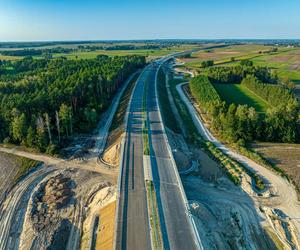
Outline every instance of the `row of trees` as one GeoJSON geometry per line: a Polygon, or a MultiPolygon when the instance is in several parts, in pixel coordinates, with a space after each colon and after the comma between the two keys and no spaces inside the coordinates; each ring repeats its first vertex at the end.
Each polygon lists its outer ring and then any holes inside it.
{"type": "Polygon", "coordinates": [[[7,56],[19,56],[23,57],[32,56],[37,56],[45,54],[62,53],[69,53],[75,50],[76,49],[57,47],[53,48],[45,49],[26,49],[10,50],[6,50],[0,51],[0,54],[7,56]]]}
{"type": "MultiPolygon", "coordinates": [[[[246,105],[238,105],[234,104],[228,105],[223,101],[221,101],[213,86],[207,76],[200,75],[194,78],[190,83],[190,87],[192,94],[204,110],[210,115],[213,129],[218,132],[223,139],[229,142],[237,142],[243,144],[254,140],[276,142],[300,142],[300,124],[299,120],[300,114],[300,107],[292,92],[286,89],[283,85],[278,85],[267,84],[259,83],[264,88],[251,88],[258,94],[263,92],[262,96],[269,96],[269,102],[273,96],[279,100],[272,100],[271,104],[274,104],[274,107],[270,109],[264,114],[258,114],[254,108],[246,105]],[[276,95],[283,92],[282,96],[276,95]]],[[[257,78],[252,74],[244,79],[242,84],[246,84],[250,86],[250,81],[254,81],[253,86],[257,84],[257,78]]]]}
{"type": "Polygon", "coordinates": [[[282,87],[281,85],[277,84],[267,84],[262,82],[254,75],[248,75],[242,80],[241,84],[245,85],[247,88],[253,91],[273,106],[276,107],[276,106],[285,105],[288,103],[294,103],[297,107],[297,100],[294,95],[291,89],[282,87]]]}
{"type": "Polygon", "coordinates": [[[145,65],[145,58],[140,56],[113,57],[99,56],[99,58],[87,60],[65,60],[61,59],[49,60],[39,60],[25,59],[17,62],[13,65],[15,74],[6,74],[8,81],[0,83],[0,140],[4,140],[8,142],[21,143],[31,147],[35,147],[42,151],[52,151],[74,135],[75,132],[83,132],[89,130],[94,127],[102,112],[108,107],[115,93],[126,78],[137,69],[145,65]],[[37,63],[38,60],[39,66],[32,70],[31,65],[37,63]],[[23,76],[20,80],[15,80],[15,75],[23,76]],[[23,65],[20,69],[20,64],[23,65]]]}
{"type": "Polygon", "coordinates": [[[208,60],[206,61],[202,61],[201,63],[201,67],[204,68],[210,67],[214,65],[214,61],[212,60],[208,60]]]}
{"type": "Polygon", "coordinates": [[[253,66],[252,62],[247,60],[240,61],[240,65],[235,66],[231,67],[217,67],[209,68],[206,73],[210,81],[214,83],[228,84],[237,83],[241,83],[242,80],[248,75],[253,75],[258,78],[262,82],[275,84],[278,83],[278,78],[276,74],[271,72],[268,68],[264,67],[257,67],[253,66]]]}

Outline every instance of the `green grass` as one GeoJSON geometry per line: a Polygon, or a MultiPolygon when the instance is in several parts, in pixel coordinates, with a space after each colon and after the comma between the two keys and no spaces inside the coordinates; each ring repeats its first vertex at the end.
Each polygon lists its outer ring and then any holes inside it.
{"type": "Polygon", "coordinates": [[[269,67],[277,72],[279,77],[283,78],[287,78],[294,82],[294,83],[299,84],[300,82],[300,70],[293,69],[293,65],[296,64],[300,64],[300,51],[299,47],[294,49],[290,49],[282,52],[271,54],[273,55],[266,55],[259,57],[253,59],[254,64],[260,66],[265,66],[269,67]]]}
{"type": "Polygon", "coordinates": [[[267,102],[248,89],[248,88],[240,84],[214,84],[214,86],[220,96],[222,100],[226,101],[228,103],[232,103],[251,106],[251,107],[255,108],[257,112],[266,112],[267,109],[271,107],[267,102]]]}
{"type": "Polygon", "coordinates": [[[13,56],[9,56],[1,55],[0,53],[0,60],[3,60],[12,61],[20,60],[24,57],[13,56]]]}
{"type": "Polygon", "coordinates": [[[203,61],[210,60],[214,60],[215,64],[219,64],[226,63],[230,62],[232,57],[233,57],[237,60],[239,60],[249,58],[260,55],[262,55],[257,52],[261,51],[265,51],[268,50],[272,48],[272,46],[267,46],[255,44],[250,44],[246,45],[233,45],[221,48],[217,48],[209,50],[210,52],[205,51],[201,51],[193,53],[192,55],[194,59],[186,64],[186,66],[199,68],[201,66],[201,62],[203,61]]]}
{"type": "Polygon", "coordinates": [[[37,161],[22,157],[18,157],[17,160],[17,161],[20,166],[16,174],[15,179],[16,182],[20,180],[31,170],[37,167],[42,162],[37,161]]]}
{"type": "Polygon", "coordinates": [[[180,129],[174,114],[173,113],[168,96],[166,84],[166,76],[162,68],[159,70],[158,77],[158,85],[157,87],[160,106],[162,113],[163,120],[165,125],[174,132],[176,133],[180,133],[180,129]]]}
{"type": "Polygon", "coordinates": [[[148,207],[150,223],[152,229],[151,231],[154,249],[163,249],[163,244],[161,231],[160,224],[158,209],[156,199],[156,195],[154,185],[152,181],[146,181],[147,198],[148,202],[148,207]]]}
{"type": "MultiPolygon", "coordinates": [[[[164,56],[171,53],[182,51],[193,48],[195,47],[191,45],[183,45],[179,47],[178,46],[169,48],[157,49],[146,49],[124,50],[101,50],[86,52],[77,51],[69,53],[61,53],[53,54],[53,58],[60,57],[65,57],[68,59],[89,59],[96,58],[98,54],[99,55],[116,56],[136,55],[140,55],[148,57],[157,57],[164,56]]],[[[38,56],[34,58],[41,58],[41,56],[38,56]]]]}
{"type": "MultiPolygon", "coordinates": [[[[196,45],[188,44],[183,44],[183,45],[166,48],[158,49],[146,49],[124,50],[107,50],[85,51],[76,51],[69,53],[60,53],[52,54],[53,58],[64,57],[68,59],[90,59],[95,58],[99,55],[117,56],[136,55],[140,55],[148,57],[159,57],[164,56],[171,53],[178,52],[191,49],[197,47],[196,45]]],[[[6,56],[0,55],[0,60],[19,60],[24,57],[18,56],[6,56]]],[[[77,45],[73,45],[71,46],[62,46],[60,47],[76,48],[77,45]]],[[[43,54],[42,56],[33,56],[33,58],[38,59],[44,58],[43,54]]],[[[43,49],[47,48],[58,47],[56,46],[51,46],[47,47],[42,47],[43,49]]],[[[102,43],[97,45],[103,45],[102,43]]]]}
{"type": "Polygon", "coordinates": [[[124,126],[124,118],[126,114],[127,108],[130,98],[132,91],[139,76],[139,73],[138,73],[134,75],[132,79],[128,84],[121,98],[116,112],[113,118],[112,123],[110,127],[109,132],[110,132],[120,127],[120,126],[124,126]]]}
{"type": "Polygon", "coordinates": [[[185,64],[187,67],[196,68],[201,68],[201,62],[207,60],[214,60],[216,65],[228,66],[232,66],[238,63],[239,60],[248,59],[253,61],[255,65],[262,66],[267,66],[276,71],[281,78],[288,78],[296,84],[300,84],[300,70],[296,69],[292,69],[294,64],[300,64],[300,48],[294,48],[278,47],[278,52],[275,52],[268,54],[263,53],[259,54],[258,52],[270,49],[273,46],[268,46],[258,45],[252,44],[254,45],[234,45],[222,48],[215,49],[208,53],[204,51],[201,51],[193,53],[193,60],[189,61],[185,64]],[[231,57],[234,57],[236,61],[231,63],[231,57]]]}
{"type": "Polygon", "coordinates": [[[148,130],[148,125],[147,108],[147,97],[148,85],[147,85],[145,86],[144,87],[144,91],[142,104],[142,108],[143,126],[142,130],[143,138],[143,154],[146,155],[150,155],[149,137],[148,130]]]}
{"type": "Polygon", "coordinates": [[[173,79],[170,83],[172,94],[174,98],[176,106],[183,121],[183,123],[189,133],[188,137],[186,138],[188,142],[203,149],[209,156],[217,162],[231,181],[236,185],[240,185],[241,181],[240,176],[243,171],[245,172],[253,179],[255,188],[258,190],[264,190],[265,186],[262,178],[255,173],[249,170],[238,162],[232,159],[227,155],[225,154],[212,143],[208,141],[204,140],[197,130],[186,106],[181,99],[178,94],[176,90],[176,85],[181,81],[173,79]]]}

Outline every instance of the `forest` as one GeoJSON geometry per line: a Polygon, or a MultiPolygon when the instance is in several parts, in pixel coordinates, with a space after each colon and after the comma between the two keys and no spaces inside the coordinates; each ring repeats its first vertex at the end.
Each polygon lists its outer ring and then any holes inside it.
{"type": "Polygon", "coordinates": [[[260,141],[292,143],[300,142],[300,106],[291,88],[279,80],[277,76],[264,67],[255,67],[250,63],[246,63],[242,62],[239,66],[222,68],[220,67],[210,68],[206,75],[199,75],[190,81],[190,86],[191,92],[195,99],[208,114],[212,122],[212,128],[219,133],[224,141],[237,143],[243,145],[254,140],[260,141]],[[246,105],[228,104],[221,100],[212,84],[229,84],[236,83],[243,84],[270,104],[271,108],[264,114],[258,114],[254,108],[246,105]]]}
{"type": "Polygon", "coordinates": [[[21,57],[28,56],[38,56],[47,54],[60,53],[69,53],[75,50],[75,49],[68,48],[56,47],[57,48],[43,49],[24,49],[12,50],[8,50],[0,51],[0,54],[6,56],[23,56],[21,57]]]}
{"type": "Polygon", "coordinates": [[[115,93],[127,77],[139,68],[145,66],[145,58],[141,56],[108,57],[100,55],[96,59],[80,60],[67,60],[62,58],[49,60],[44,59],[35,60],[30,57],[14,62],[0,62],[0,141],[20,144],[37,149],[42,152],[53,153],[72,138],[75,133],[86,132],[95,127],[101,114],[109,105],[115,93]]]}

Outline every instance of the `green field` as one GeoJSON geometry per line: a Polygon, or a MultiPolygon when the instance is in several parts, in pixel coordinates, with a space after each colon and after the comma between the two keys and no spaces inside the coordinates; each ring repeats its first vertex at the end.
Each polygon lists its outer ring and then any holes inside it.
{"type": "Polygon", "coordinates": [[[261,55],[259,52],[263,52],[271,49],[272,47],[273,46],[268,46],[252,44],[249,44],[245,45],[232,45],[227,47],[211,49],[210,50],[206,50],[195,52],[192,54],[192,58],[184,59],[185,63],[186,61],[186,66],[192,67],[196,67],[196,68],[201,66],[201,62],[208,60],[212,60],[216,63],[214,64],[219,64],[231,62],[231,58],[233,57],[237,60],[252,58],[261,55]]]}
{"type": "Polygon", "coordinates": [[[255,65],[263,66],[267,66],[274,70],[276,70],[279,76],[283,78],[287,78],[293,81],[294,83],[299,84],[300,82],[300,48],[294,48],[290,49],[287,49],[284,51],[270,55],[266,55],[252,59],[255,65]]]}
{"type": "MultiPolygon", "coordinates": [[[[164,56],[171,53],[178,52],[191,49],[200,46],[185,44],[187,45],[174,46],[166,48],[158,49],[145,49],[123,50],[107,50],[85,51],[76,51],[69,53],[62,53],[52,54],[53,58],[61,57],[65,57],[69,59],[90,59],[95,58],[99,55],[117,56],[136,55],[140,55],[148,57],[148,59],[164,56]]],[[[0,54],[0,60],[16,60],[21,59],[24,57],[18,56],[5,56],[0,54]]],[[[37,59],[44,58],[44,56],[35,56],[33,57],[37,59]]]]}
{"type": "Polygon", "coordinates": [[[226,101],[228,103],[232,103],[244,105],[247,105],[255,108],[257,112],[266,112],[267,109],[271,106],[265,101],[263,99],[256,95],[246,87],[240,84],[214,84],[214,86],[220,96],[222,100],[226,101]]]}
{"type": "Polygon", "coordinates": [[[232,66],[238,64],[240,60],[248,59],[254,62],[255,65],[260,66],[266,66],[277,72],[278,76],[282,78],[287,78],[292,81],[296,84],[300,84],[300,48],[284,47],[278,47],[278,52],[266,53],[259,53],[259,51],[263,51],[273,48],[269,46],[259,45],[252,44],[254,45],[234,45],[222,48],[214,49],[209,52],[201,51],[193,53],[191,59],[183,59],[186,63],[185,66],[197,69],[201,67],[201,62],[208,60],[214,60],[216,66],[232,66]],[[231,62],[231,57],[235,57],[235,62],[231,62]]]}

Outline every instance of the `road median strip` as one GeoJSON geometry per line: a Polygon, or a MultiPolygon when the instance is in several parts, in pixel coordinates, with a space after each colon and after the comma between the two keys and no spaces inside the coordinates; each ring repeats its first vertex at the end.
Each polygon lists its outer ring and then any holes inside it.
{"type": "Polygon", "coordinates": [[[143,111],[142,109],[143,126],[142,130],[143,138],[143,159],[144,175],[146,190],[147,202],[150,230],[151,244],[153,249],[163,249],[163,243],[161,229],[158,209],[157,202],[155,187],[153,180],[152,173],[150,154],[149,137],[148,121],[147,108],[147,98],[148,84],[144,88],[143,101],[142,105],[143,111]]]}

